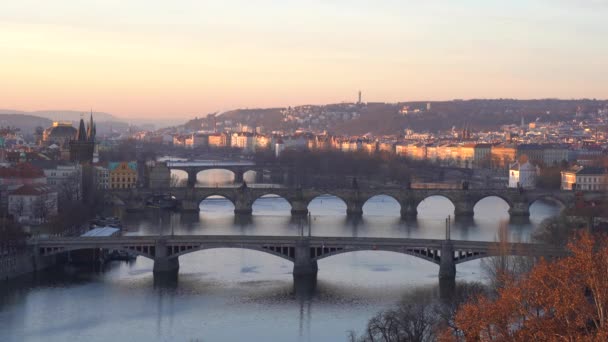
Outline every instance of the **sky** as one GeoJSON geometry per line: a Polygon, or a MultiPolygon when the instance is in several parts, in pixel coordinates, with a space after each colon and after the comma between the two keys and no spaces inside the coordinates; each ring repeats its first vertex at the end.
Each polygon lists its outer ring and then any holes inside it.
{"type": "Polygon", "coordinates": [[[167,0],[0,0],[0,108],[27,110],[71,109],[109,112],[124,118],[185,118],[238,108],[272,107],[356,101],[358,89],[363,92],[363,100],[385,102],[479,98],[608,98],[608,0],[511,0],[507,1],[305,0],[219,0],[215,1],[167,0]]]}

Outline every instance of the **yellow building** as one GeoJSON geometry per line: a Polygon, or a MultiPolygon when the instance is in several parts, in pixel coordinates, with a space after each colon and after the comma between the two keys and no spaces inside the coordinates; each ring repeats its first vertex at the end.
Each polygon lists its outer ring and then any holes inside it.
{"type": "Polygon", "coordinates": [[[137,164],[136,162],[109,162],[108,165],[110,181],[110,189],[123,189],[132,188],[136,187],[138,179],[137,164]]]}
{"type": "Polygon", "coordinates": [[[491,162],[493,168],[506,168],[514,162],[516,161],[517,157],[517,147],[513,145],[497,145],[491,147],[491,162]]]}

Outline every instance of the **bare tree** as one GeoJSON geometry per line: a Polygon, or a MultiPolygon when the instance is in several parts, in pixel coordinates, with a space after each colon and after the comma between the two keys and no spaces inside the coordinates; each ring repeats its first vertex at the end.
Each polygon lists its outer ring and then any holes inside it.
{"type": "Polygon", "coordinates": [[[170,187],[183,187],[186,185],[186,181],[184,179],[180,179],[176,174],[171,174],[170,179],[170,187]]]}
{"type": "Polygon", "coordinates": [[[496,290],[502,287],[506,280],[516,277],[531,270],[535,262],[534,258],[519,256],[513,256],[510,245],[509,236],[509,231],[507,222],[503,221],[499,225],[498,233],[496,238],[497,246],[493,252],[494,256],[482,260],[482,267],[489,279],[493,289],[496,290]]]}

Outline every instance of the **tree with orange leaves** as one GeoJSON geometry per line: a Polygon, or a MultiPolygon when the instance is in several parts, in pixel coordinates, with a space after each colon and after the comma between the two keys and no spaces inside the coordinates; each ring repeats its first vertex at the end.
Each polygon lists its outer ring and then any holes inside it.
{"type": "Polygon", "coordinates": [[[607,236],[595,237],[586,232],[581,232],[567,245],[572,255],[554,262],[541,261],[530,273],[522,277],[506,280],[505,286],[500,289],[495,300],[483,295],[460,307],[456,315],[455,322],[459,331],[456,335],[445,332],[440,339],[475,341],[552,341],[556,340],[573,341],[608,341],[608,240],[607,236]]]}

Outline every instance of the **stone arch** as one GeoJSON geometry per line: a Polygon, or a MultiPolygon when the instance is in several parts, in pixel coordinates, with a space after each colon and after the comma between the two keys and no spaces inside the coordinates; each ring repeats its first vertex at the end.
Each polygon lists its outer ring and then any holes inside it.
{"type": "Polygon", "coordinates": [[[294,262],[295,258],[295,247],[268,246],[261,247],[242,245],[240,246],[199,246],[174,253],[169,255],[168,258],[176,258],[183,255],[200,251],[215,249],[242,249],[251,250],[268,254],[282,258],[289,261],[294,262]],[[279,248],[284,248],[284,251],[279,250],[279,248]]]}
{"type": "MultiPolygon", "coordinates": [[[[198,177],[200,174],[205,172],[217,170],[226,171],[230,172],[232,175],[232,181],[229,181],[230,183],[235,181],[237,177],[237,172],[234,170],[228,168],[224,168],[220,166],[216,166],[218,167],[214,167],[204,168],[194,171],[194,176],[197,181],[198,181],[198,177]]],[[[213,186],[212,182],[209,183],[213,186]]]]}
{"type": "Polygon", "coordinates": [[[480,196],[476,198],[471,202],[473,203],[471,209],[473,213],[475,213],[475,209],[479,203],[486,199],[491,198],[497,198],[501,200],[505,203],[506,203],[507,207],[506,213],[509,214],[511,213],[514,207],[514,205],[512,201],[507,197],[503,195],[496,193],[488,193],[486,194],[480,195],[480,196]]]}
{"type": "Polygon", "coordinates": [[[293,210],[294,206],[293,202],[289,198],[272,191],[266,191],[268,192],[263,192],[253,198],[252,198],[251,202],[252,212],[256,213],[253,211],[255,203],[259,200],[263,198],[277,198],[284,201],[285,202],[290,205],[289,206],[288,210],[291,214],[292,209],[293,210]]]}
{"type": "Polygon", "coordinates": [[[454,208],[454,213],[457,209],[457,206],[458,202],[456,201],[448,195],[444,193],[438,192],[433,192],[426,194],[416,199],[415,207],[417,212],[419,213],[420,211],[420,204],[426,200],[432,197],[441,197],[448,200],[452,205],[454,208]]]}
{"type": "Polygon", "coordinates": [[[331,196],[332,198],[336,198],[340,200],[342,203],[344,207],[344,214],[346,214],[348,209],[348,201],[338,194],[332,193],[331,191],[329,192],[321,192],[313,196],[305,201],[306,203],[306,208],[307,208],[309,212],[311,212],[311,208],[310,206],[313,201],[317,199],[321,200],[322,201],[323,199],[319,197],[327,196],[331,196]]]}
{"type": "Polygon", "coordinates": [[[388,202],[396,202],[398,206],[398,209],[397,214],[401,215],[400,214],[403,206],[401,201],[393,195],[384,193],[379,193],[370,196],[362,201],[362,208],[364,215],[365,213],[365,207],[367,203],[368,205],[371,199],[382,196],[388,197],[392,200],[388,202]]]}
{"type": "Polygon", "coordinates": [[[561,198],[552,194],[542,194],[540,195],[539,195],[529,199],[528,204],[528,208],[530,208],[533,204],[539,200],[548,200],[557,203],[560,207],[560,211],[562,211],[568,207],[567,203],[561,198]]]}
{"type": "Polygon", "coordinates": [[[489,193],[481,195],[473,200],[473,207],[474,207],[481,201],[487,198],[494,197],[496,197],[502,200],[511,208],[513,207],[513,204],[510,198],[499,193],[489,192],[489,193]]]}
{"type": "Polygon", "coordinates": [[[219,191],[217,192],[212,192],[202,195],[198,201],[199,205],[205,200],[209,198],[214,196],[223,198],[229,200],[232,204],[236,206],[236,199],[231,195],[219,191]]]}

